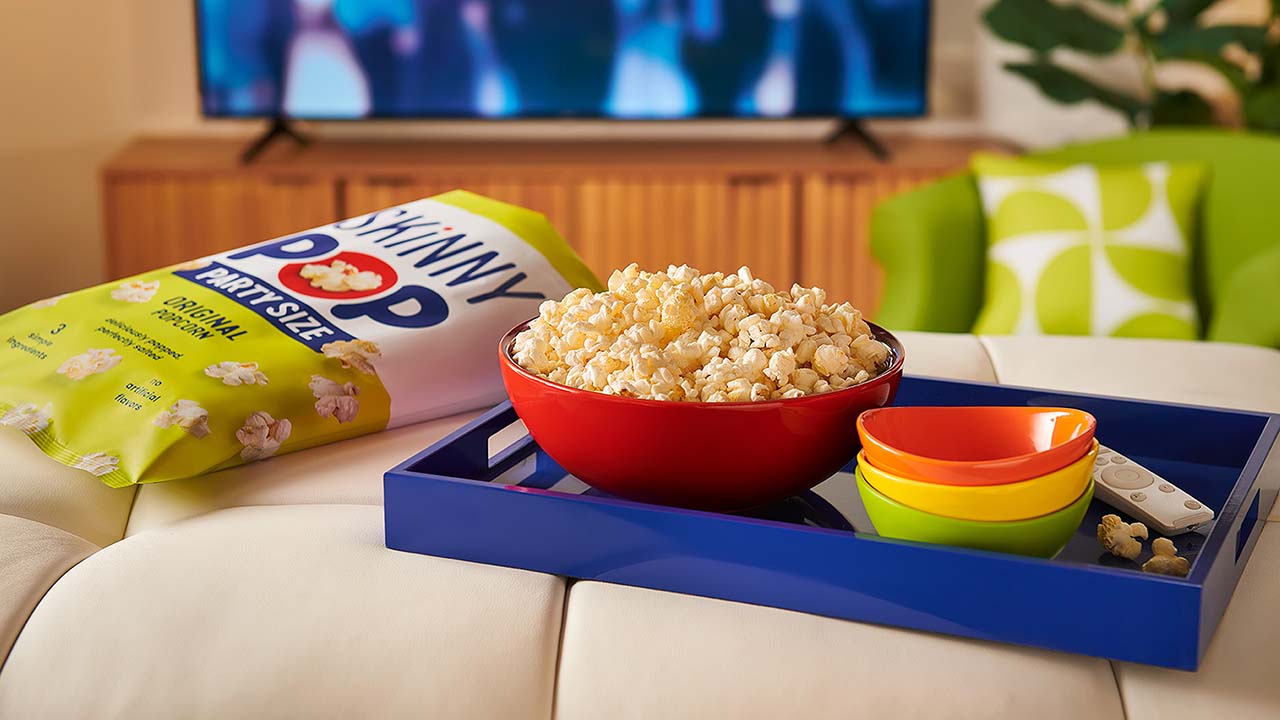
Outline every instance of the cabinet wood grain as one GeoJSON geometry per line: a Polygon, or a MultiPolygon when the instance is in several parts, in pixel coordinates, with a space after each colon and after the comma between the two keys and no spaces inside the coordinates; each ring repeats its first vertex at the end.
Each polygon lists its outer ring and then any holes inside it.
{"type": "Polygon", "coordinates": [[[129,144],[103,168],[103,196],[110,271],[117,277],[331,222],[459,187],[543,212],[600,277],[633,261],[649,269],[684,263],[706,270],[732,271],[745,264],[780,288],[796,281],[826,287],[832,300],[849,300],[871,313],[882,281],[870,252],[869,222],[873,208],[883,199],[964,167],[971,152],[995,146],[975,139],[890,138],[893,160],[882,164],[855,145],[825,146],[815,142],[392,142],[322,141],[304,149],[276,144],[249,167],[238,164],[241,141],[202,138],[141,138],[129,144]]]}

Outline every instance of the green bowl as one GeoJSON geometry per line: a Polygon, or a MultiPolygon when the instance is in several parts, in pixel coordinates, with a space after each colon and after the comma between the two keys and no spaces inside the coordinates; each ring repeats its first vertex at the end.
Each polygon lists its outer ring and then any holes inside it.
{"type": "Polygon", "coordinates": [[[1060,552],[1078,528],[1091,501],[1094,489],[1092,480],[1081,496],[1069,505],[1055,512],[1031,519],[1001,522],[962,520],[931,514],[899,503],[880,493],[868,483],[859,469],[856,473],[857,486],[865,509],[878,534],[883,537],[1049,558],[1060,552]]]}

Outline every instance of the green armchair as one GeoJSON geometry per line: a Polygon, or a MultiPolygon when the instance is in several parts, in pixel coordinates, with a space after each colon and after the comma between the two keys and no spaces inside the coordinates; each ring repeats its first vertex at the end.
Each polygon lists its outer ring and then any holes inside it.
{"type": "MultiPolygon", "coordinates": [[[[1141,162],[1148,161],[1199,162],[1211,169],[1201,208],[1199,237],[1192,250],[1195,293],[1206,326],[1202,334],[1208,340],[1243,343],[1280,348],[1280,139],[1271,136],[1206,129],[1148,131],[1117,139],[1076,145],[1035,155],[1043,159],[1073,162],[1141,162]]],[[[892,329],[970,332],[983,301],[986,240],[984,223],[975,182],[967,172],[886,201],[877,208],[872,219],[872,250],[885,272],[885,287],[876,321],[892,329]]]]}

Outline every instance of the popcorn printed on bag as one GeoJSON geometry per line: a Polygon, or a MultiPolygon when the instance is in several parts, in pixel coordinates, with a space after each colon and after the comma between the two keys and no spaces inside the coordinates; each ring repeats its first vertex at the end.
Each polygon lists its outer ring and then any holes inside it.
{"type": "Polygon", "coordinates": [[[29,303],[27,307],[32,308],[49,308],[54,307],[57,303],[68,295],[68,293],[64,293],[29,303]]]}
{"type": "Polygon", "coordinates": [[[176,264],[169,267],[170,270],[179,271],[188,271],[202,269],[209,266],[211,264],[209,260],[205,259],[196,259],[176,264]]]}
{"type": "Polygon", "coordinates": [[[219,379],[226,385],[232,386],[249,385],[268,385],[268,377],[260,370],[257,362],[244,362],[224,361],[205,368],[204,372],[209,377],[219,379]]]}
{"type": "Polygon", "coordinates": [[[240,456],[245,462],[249,462],[270,457],[278,451],[283,443],[290,436],[292,428],[290,421],[284,418],[276,419],[263,410],[253,413],[247,417],[242,428],[236,431],[236,437],[243,446],[240,456]]]}
{"type": "Polygon", "coordinates": [[[86,470],[95,476],[105,475],[117,469],[120,460],[118,456],[112,454],[100,452],[94,452],[80,457],[72,466],[78,469],[86,470]]]}
{"type": "Polygon", "coordinates": [[[349,382],[342,384],[319,375],[312,375],[309,386],[316,400],[315,408],[320,417],[334,417],[340,423],[351,422],[356,416],[359,409],[359,403],[357,397],[359,393],[359,388],[349,382]]]}
{"type": "Polygon", "coordinates": [[[300,271],[300,276],[310,281],[310,285],[330,292],[364,291],[378,289],[382,284],[382,276],[371,271],[360,271],[358,267],[342,260],[334,260],[329,265],[319,264],[307,264],[300,271]]]}
{"type": "Polygon", "coordinates": [[[32,435],[47,428],[51,422],[52,403],[47,403],[41,408],[32,403],[23,403],[5,412],[0,417],[0,426],[10,427],[21,431],[28,435],[32,435]]]}
{"type": "Polygon", "coordinates": [[[160,281],[156,280],[150,281],[133,280],[125,282],[110,292],[110,296],[116,300],[137,303],[144,303],[149,301],[154,297],[160,286],[160,281]]]}
{"type": "Polygon", "coordinates": [[[113,349],[100,349],[90,348],[85,352],[67,359],[58,369],[57,373],[65,375],[72,380],[80,380],[94,374],[104,372],[118,365],[124,359],[113,349]]]}
{"type": "Polygon", "coordinates": [[[177,425],[195,438],[203,438],[210,433],[208,425],[208,412],[193,400],[180,399],[171,405],[169,409],[160,413],[152,422],[156,427],[167,428],[177,425]]]}
{"type": "Polygon", "coordinates": [[[336,341],[325,344],[320,349],[326,357],[340,359],[343,368],[351,368],[365,374],[376,375],[377,373],[371,361],[383,358],[379,346],[371,341],[357,339],[349,341],[336,341]]]}

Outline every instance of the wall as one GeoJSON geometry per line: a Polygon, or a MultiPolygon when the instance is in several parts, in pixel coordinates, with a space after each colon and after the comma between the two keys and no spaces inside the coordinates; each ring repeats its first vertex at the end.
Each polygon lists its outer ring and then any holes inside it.
{"type": "MultiPolygon", "coordinates": [[[[191,0],[60,0],[56,2],[0,0],[6,22],[0,26],[0,89],[10,108],[0,121],[0,225],[5,231],[0,249],[0,312],[41,297],[105,280],[96,169],[131,136],[139,133],[245,135],[258,131],[261,123],[205,120],[198,113],[191,0]]],[[[765,137],[816,138],[830,127],[826,122],[625,124],[560,122],[475,124],[449,123],[338,124],[311,129],[320,135],[509,136],[534,137],[765,137]]],[[[879,129],[964,134],[976,132],[976,0],[936,0],[930,120],[878,124],[879,129]]]]}

